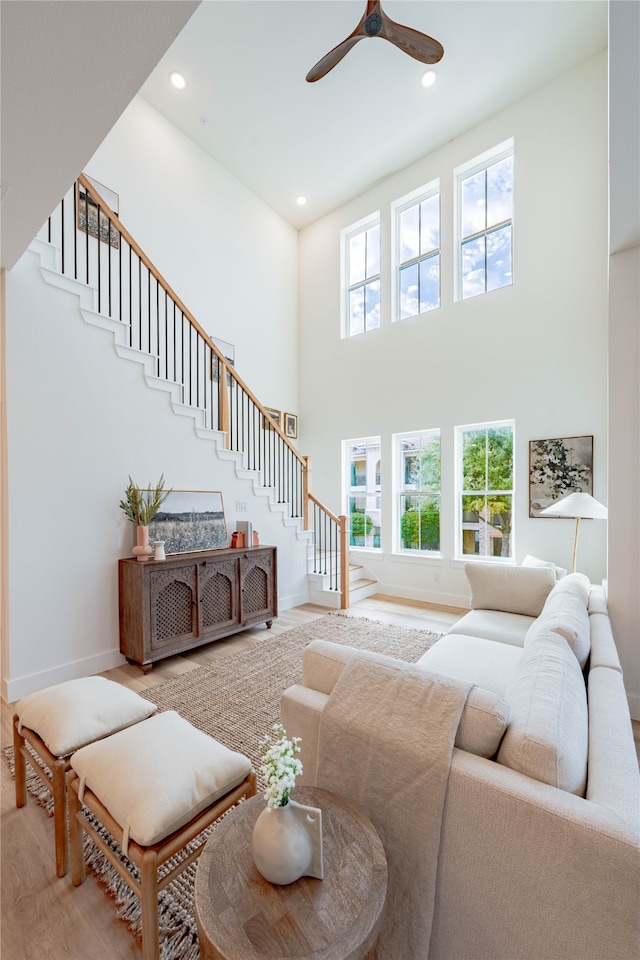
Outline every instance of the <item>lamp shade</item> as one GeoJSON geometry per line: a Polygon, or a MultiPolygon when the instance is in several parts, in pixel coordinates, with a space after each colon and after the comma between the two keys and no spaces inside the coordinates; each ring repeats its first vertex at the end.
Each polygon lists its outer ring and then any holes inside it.
{"type": "Polygon", "coordinates": [[[607,508],[588,494],[583,492],[575,492],[559,500],[539,513],[544,516],[589,519],[607,519],[608,513],[607,508]]]}

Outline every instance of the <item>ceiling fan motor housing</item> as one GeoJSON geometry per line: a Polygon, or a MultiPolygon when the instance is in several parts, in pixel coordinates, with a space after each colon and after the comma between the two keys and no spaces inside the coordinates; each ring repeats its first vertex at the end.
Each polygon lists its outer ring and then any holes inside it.
{"type": "Polygon", "coordinates": [[[382,18],[379,13],[373,13],[365,20],[365,29],[368,36],[375,36],[380,33],[382,26],[382,18]]]}

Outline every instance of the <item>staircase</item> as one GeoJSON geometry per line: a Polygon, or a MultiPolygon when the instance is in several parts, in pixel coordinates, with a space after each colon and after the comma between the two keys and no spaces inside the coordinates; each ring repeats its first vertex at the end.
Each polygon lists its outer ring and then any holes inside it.
{"type": "MultiPolygon", "coordinates": [[[[351,604],[377,593],[377,581],[369,577],[363,565],[349,562],[348,567],[348,589],[349,603],[351,604]]],[[[309,588],[309,601],[316,604],[336,608],[341,608],[341,594],[336,591],[330,589],[330,578],[328,574],[316,572],[308,572],[309,588]]]]}
{"type": "Polygon", "coordinates": [[[362,567],[348,563],[348,517],[337,517],[310,493],[310,459],[300,455],[194,318],[86,178],[82,175],[39,234],[31,248],[40,257],[43,280],[76,295],[84,322],[112,333],[116,353],[123,359],[140,364],[147,387],[167,393],[174,414],[192,418],[196,436],[211,443],[220,460],[232,461],[237,478],[251,483],[253,495],[268,498],[269,509],[307,545],[309,600],[326,606],[346,608],[353,601],[375,592],[376,582],[366,576],[362,567]],[[95,234],[77,228],[83,210],[86,224],[90,212],[94,212],[95,234]]]}

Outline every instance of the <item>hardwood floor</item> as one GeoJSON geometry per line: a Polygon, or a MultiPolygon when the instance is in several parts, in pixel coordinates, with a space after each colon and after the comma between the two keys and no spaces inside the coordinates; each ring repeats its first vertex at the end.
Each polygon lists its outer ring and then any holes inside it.
{"type": "MultiPolygon", "coordinates": [[[[1,797],[2,925],[1,960],[141,960],[141,949],[123,922],[116,919],[112,902],[89,873],[83,886],[73,888],[69,875],[61,879],[56,878],[52,822],[31,798],[21,811],[15,808],[14,784],[5,762],[0,759],[1,797]]],[[[127,663],[102,674],[142,694],[158,683],[250,645],[265,634],[261,625],[188,654],[162,661],[146,677],[139,668],[127,663]]],[[[363,616],[403,626],[443,632],[466,611],[374,595],[354,605],[348,612],[351,616],[363,616]]],[[[275,635],[323,616],[330,611],[314,604],[307,604],[284,612],[274,622],[270,634],[275,635]]],[[[12,742],[12,706],[2,702],[2,747],[12,742]]]]}

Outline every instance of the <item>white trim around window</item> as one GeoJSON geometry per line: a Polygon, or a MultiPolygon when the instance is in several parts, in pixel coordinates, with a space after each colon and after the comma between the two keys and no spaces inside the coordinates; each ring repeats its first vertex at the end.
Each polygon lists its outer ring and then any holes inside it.
{"type": "Polygon", "coordinates": [[[379,328],[380,323],[380,294],[381,280],[380,276],[381,258],[380,211],[374,213],[341,231],[340,239],[341,251],[341,338],[347,338],[379,328]]]}
{"type": "Polygon", "coordinates": [[[515,183],[514,139],[511,138],[454,169],[454,297],[456,301],[464,300],[514,283],[514,239],[513,235],[515,183]],[[503,203],[488,203],[487,173],[485,174],[484,197],[484,207],[478,202],[484,213],[479,215],[477,224],[463,226],[464,207],[463,192],[465,183],[483,171],[497,170],[501,163],[511,157],[511,194],[505,194],[503,203]],[[475,245],[482,245],[484,252],[477,260],[483,262],[484,276],[473,277],[474,273],[482,274],[480,270],[473,271],[471,251],[475,245]],[[492,257],[488,249],[490,244],[497,248],[492,257]],[[469,267],[463,266],[465,253],[469,267]],[[491,269],[491,260],[495,263],[491,269]]]}
{"type": "Polygon", "coordinates": [[[392,291],[392,318],[394,322],[423,314],[440,306],[441,292],[441,243],[440,180],[436,179],[391,203],[392,221],[393,278],[392,291]]]}

